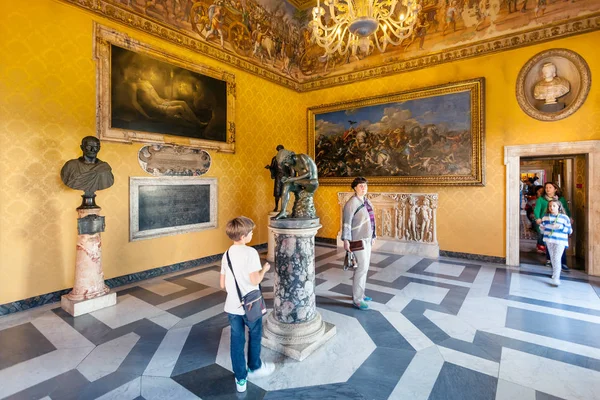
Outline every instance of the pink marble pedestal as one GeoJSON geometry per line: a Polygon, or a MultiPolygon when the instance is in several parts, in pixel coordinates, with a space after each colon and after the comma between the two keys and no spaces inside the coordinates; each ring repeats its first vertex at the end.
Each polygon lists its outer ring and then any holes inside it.
{"type": "MultiPolygon", "coordinates": [[[[79,234],[77,239],[76,254],[75,280],[73,290],[68,294],[61,297],[61,307],[67,312],[75,317],[81,315],[116,304],[116,293],[110,293],[110,290],[104,282],[104,277],[101,260],[101,233],[93,234],[79,234]]],[[[83,218],[89,215],[97,215],[101,209],[99,208],[91,209],[77,209],[79,218],[83,218]]]]}

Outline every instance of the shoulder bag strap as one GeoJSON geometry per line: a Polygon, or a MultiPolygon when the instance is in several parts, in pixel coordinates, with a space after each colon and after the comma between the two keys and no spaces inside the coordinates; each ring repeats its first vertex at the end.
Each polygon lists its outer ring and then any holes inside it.
{"type": "Polygon", "coordinates": [[[356,210],[353,215],[353,217],[364,207],[365,207],[364,203],[360,205],[356,210]]]}
{"type": "Polygon", "coordinates": [[[243,303],[241,292],[236,280],[235,275],[232,268],[232,264],[227,250],[226,255],[229,267],[232,273],[236,287],[237,292],[241,303],[243,303]]]}

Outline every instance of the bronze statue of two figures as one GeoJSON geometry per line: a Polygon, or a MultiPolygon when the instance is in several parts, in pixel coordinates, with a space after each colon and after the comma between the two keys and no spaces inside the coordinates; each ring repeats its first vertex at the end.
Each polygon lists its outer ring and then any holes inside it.
{"type": "Polygon", "coordinates": [[[316,164],[307,154],[297,154],[291,151],[287,150],[280,144],[277,148],[278,153],[265,168],[270,170],[272,179],[274,179],[274,189],[275,207],[274,211],[280,211],[273,219],[298,218],[312,219],[317,217],[313,199],[314,193],[318,187],[318,173],[316,164]],[[287,209],[291,192],[295,195],[291,216],[288,216],[287,209]],[[281,199],[281,207],[278,209],[279,199],[281,199]]]}

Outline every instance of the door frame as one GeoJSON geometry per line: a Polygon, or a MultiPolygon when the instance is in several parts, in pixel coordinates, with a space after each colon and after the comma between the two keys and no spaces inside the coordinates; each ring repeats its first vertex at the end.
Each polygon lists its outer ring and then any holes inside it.
{"type": "Polygon", "coordinates": [[[600,276],[600,251],[594,251],[593,243],[600,243],[600,179],[592,179],[593,175],[600,176],[600,140],[550,143],[504,146],[504,162],[506,169],[506,264],[512,266],[519,266],[519,225],[520,201],[519,197],[520,163],[522,157],[569,155],[583,154],[586,158],[586,178],[585,187],[586,203],[584,208],[585,216],[585,225],[583,231],[587,239],[585,254],[585,270],[589,275],[600,276]]]}

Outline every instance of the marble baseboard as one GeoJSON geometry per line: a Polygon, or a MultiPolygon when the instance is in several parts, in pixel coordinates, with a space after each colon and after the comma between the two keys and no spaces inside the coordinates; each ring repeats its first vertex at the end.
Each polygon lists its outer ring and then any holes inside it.
{"type": "Polygon", "coordinates": [[[283,354],[298,361],[302,361],[305,359],[319,348],[336,334],[336,329],[335,325],[324,321],[325,329],[323,335],[313,342],[309,343],[289,345],[282,344],[263,335],[262,340],[262,345],[265,347],[283,354]]]}
{"type": "MultiPolygon", "coordinates": [[[[128,284],[188,269],[210,264],[221,260],[223,253],[169,265],[105,280],[106,285],[111,289],[128,284]]],[[[73,288],[65,289],[36,296],[4,304],[0,304],[0,316],[6,315],[61,301],[61,297],[69,293],[73,288]]],[[[259,252],[264,252],[267,248],[267,243],[252,246],[259,252]]]]}
{"type": "Polygon", "coordinates": [[[84,300],[70,300],[66,295],[61,297],[61,308],[74,317],[82,315],[108,307],[116,305],[117,301],[117,297],[115,292],[111,292],[101,296],[84,300]]]}
{"type": "Polygon", "coordinates": [[[506,264],[506,257],[501,257],[484,255],[468,253],[457,252],[442,250],[439,251],[439,256],[446,257],[458,258],[470,260],[483,262],[492,263],[506,264]]]}

